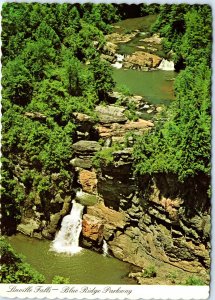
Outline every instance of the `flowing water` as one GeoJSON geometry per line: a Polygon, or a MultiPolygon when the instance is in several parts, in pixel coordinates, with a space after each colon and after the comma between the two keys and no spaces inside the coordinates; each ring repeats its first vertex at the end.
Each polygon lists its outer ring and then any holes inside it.
{"type": "Polygon", "coordinates": [[[70,215],[67,215],[63,218],[60,231],[58,233],[55,238],[51,247],[51,250],[61,253],[74,254],[80,252],[82,248],[80,247],[79,246],[79,238],[82,228],[82,217],[84,206],[79,203],[76,203],[74,199],[72,202],[73,204],[72,209],[70,215]]]}
{"type": "Polygon", "coordinates": [[[113,67],[118,69],[122,68],[123,62],[122,64],[124,57],[124,55],[116,54],[116,62],[113,64],[112,65],[113,67]]]}
{"type": "Polygon", "coordinates": [[[26,257],[25,261],[29,263],[38,271],[44,275],[46,279],[46,283],[51,283],[52,279],[55,275],[63,276],[69,278],[71,284],[135,284],[134,280],[128,278],[127,275],[133,268],[130,264],[123,262],[112,257],[107,257],[92,251],[85,249],[78,253],[71,255],[60,253],[60,254],[50,251],[50,241],[32,238],[19,234],[7,238],[8,240],[16,252],[20,253],[26,257]]]}
{"type": "Polygon", "coordinates": [[[169,61],[165,59],[163,59],[158,67],[158,69],[166,71],[173,71],[175,70],[174,66],[174,62],[173,61],[169,61]]]}
{"type": "Polygon", "coordinates": [[[152,71],[145,71],[147,72],[142,71],[129,69],[127,70],[113,68],[113,76],[116,83],[116,90],[120,90],[121,87],[125,86],[129,89],[132,94],[139,95],[143,96],[149,103],[156,104],[162,104],[169,105],[174,98],[174,94],[173,85],[177,73],[173,71],[156,70],[152,71]]]}
{"type": "Polygon", "coordinates": [[[108,254],[108,245],[106,241],[104,239],[103,241],[103,247],[102,248],[103,252],[103,256],[107,256],[108,254]]]}

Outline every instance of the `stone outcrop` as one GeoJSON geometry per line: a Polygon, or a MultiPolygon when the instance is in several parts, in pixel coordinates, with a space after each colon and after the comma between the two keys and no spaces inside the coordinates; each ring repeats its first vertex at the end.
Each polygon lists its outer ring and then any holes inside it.
{"type": "Polygon", "coordinates": [[[162,42],[162,37],[161,39],[159,35],[155,33],[155,35],[154,33],[151,37],[147,37],[139,41],[142,41],[147,43],[160,45],[162,42]]]}
{"type": "Polygon", "coordinates": [[[145,70],[158,67],[162,59],[159,56],[145,52],[141,51],[137,51],[133,53],[133,54],[126,57],[125,58],[123,63],[123,67],[125,68],[132,69],[140,69],[145,70]]]}
{"type": "MultiPolygon", "coordinates": [[[[202,199],[201,207],[196,202],[197,213],[193,209],[192,218],[187,217],[191,210],[190,204],[186,202],[186,192],[181,194],[180,191],[186,191],[188,186],[177,183],[176,178],[170,176],[162,179],[161,174],[153,179],[142,178],[142,182],[138,184],[131,177],[129,180],[129,169],[125,172],[121,171],[117,171],[117,164],[114,159],[112,166],[103,166],[101,172],[98,177],[98,192],[107,207],[110,207],[120,211],[124,211],[127,217],[126,226],[121,230],[114,230],[114,234],[107,241],[110,249],[115,257],[131,263],[143,268],[148,265],[149,257],[167,263],[186,271],[196,273],[201,272],[209,268],[210,261],[209,252],[210,247],[209,242],[209,236],[210,220],[208,208],[208,204],[202,199]],[[132,192],[126,196],[126,191],[132,192]],[[123,183],[127,181],[127,186],[123,183]],[[119,180],[121,174],[121,180],[119,180]]],[[[131,167],[128,162],[127,166],[131,167]]]]}
{"type": "Polygon", "coordinates": [[[92,215],[85,214],[83,217],[82,224],[82,235],[84,236],[85,240],[86,238],[92,241],[96,241],[100,245],[103,239],[103,233],[104,225],[101,220],[101,219],[96,217],[92,215]]]}
{"type": "Polygon", "coordinates": [[[74,151],[77,155],[80,154],[84,154],[84,153],[88,154],[92,154],[100,150],[101,148],[100,144],[96,141],[81,140],[73,144],[72,147],[74,151]]]}
{"type": "Polygon", "coordinates": [[[80,113],[75,113],[73,114],[74,118],[74,122],[76,126],[76,139],[77,141],[82,140],[92,140],[96,139],[96,133],[94,129],[95,121],[92,117],[86,114],[80,113]]]}
{"type": "Polygon", "coordinates": [[[24,115],[25,116],[31,119],[42,121],[46,120],[46,116],[44,114],[37,112],[25,112],[24,115]]]}
{"type": "Polygon", "coordinates": [[[30,219],[26,218],[27,219],[23,219],[23,223],[20,223],[17,228],[17,232],[18,231],[26,235],[31,237],[35,236],[35,232],[36,233],[39,231],[40,227],[40,222],[38,222],[38,221],[34,219],[30,219]]]}
{"type": "MultiPolygon", "coordinates": [[[[71,209],[71,199],[72,195],[71,188],[71,182],[62,178],[62,175],[58,173],[53,173],[50,177],[51,184],[50,185],[50,190],[46,192],[46,198],[44,202],[44,196],[37,191],[31,190],[31,194],[27,196],[22,208],[22,216],[20,224],[17,227],[17,231],[32,237],[41,238],[53,239],[54,235],[58,229],[63,217],[69,213],[71,209]],[[59,185],[62,180],[64,180],[64,190],[60,189],[59,185]],[[29,198],[33,196],[33,198],[29,198]]],[[[21,176],[24,167],[21,160],[19,167],[16,168],[17,175],[21,176]]]]}
{"type": "Polygon", "coordinates": [[[88,243],[95,247],[101,245],[103,238],[108,241],[113,235],[116,229],[121,230],[125,227],[126,221],[126,216],[124,212],[118,212],[105,206],[102,202],[95,205],[87,207],[87,213],[83,215],[82,232],[82,243],[84,244],[88,243]]]}
{"type": "Polygon", "coordinates": [[[119,107],[111,105],[104,106],[100,105],[96,107],[95,110],[98,116],[100,124],[101,123],[106,123],[104,124],[115,123],[125,123],[127,120],[127,118],[124,113],[125,111],[125,107],[119,107]]]}
{"type": "Polygon", "coordinates": [[[124,142],[125,138],[125,135],[130,132],[132,132],[138,135],[141,134],[149,129],[155,125],[150,121],[140,119],[137,121],[127,121],[125,124],[113,123],[107,126],[103,125],[97,125],[96,128],[98,132],[99,137],[106,140],[111,138],[112,141],[124,142]]]}
{"type": "Polygon", "coordinates": [[[84,170],[84,169],[80,171],[78,175],[79,175],[78,181],[79,181],[82,187],[82,190],[85,192],[94,194],[96,192],[97,184],[97,179],[95,171],[84,170]]]}
{"type": "Polygon", "coordinates": [[[92,161],[90,157],[87,157],[81,158],[76,157],[74,158],[70,161],[70,164],[74,167],[76,167],[86,169],[90,169],[92,166],[92,161]]]}
{"type": "Polygon", "coordinates": [[[137,32],[134,32],[126,34],[117,33],[115,32],[116,33],[112,33],[108,35],[106,35],[107,44],[108,43],[117,44],[122,43],[126,43],[128,42],[137,35],[137,32]]]}
{"type": "Polygon", "coordinates": [[[103,200],[105,205],[117,211],[124,210],[128,209],[131,205],[130,199],[135,195],[136,185],[132,170],[132,162],[133,162],[131,154],[132,148],[124,148],[126,149],[113,152],[113,163],[109,164],[102,162],[98,171],[98,179],[97,190],[98,194],[103,200]]]}

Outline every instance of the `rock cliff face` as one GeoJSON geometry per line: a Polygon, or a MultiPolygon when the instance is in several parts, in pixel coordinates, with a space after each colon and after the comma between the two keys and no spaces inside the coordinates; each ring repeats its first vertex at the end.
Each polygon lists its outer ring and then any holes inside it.
{"type": "Polygon", "coordinates": [[[88,208],[84,219],[87,218],[88,226],[89,230],[86,230],[86,226],[83,226],[83,237],[93,241],[96,232],[90,233],[90,218],[96,219],[100,229],[97,235],[101,243],[102,235],[108,244],[110,250],[115,257],[143,268],[149,264],[149,259],[154,258],[189,272],[198,273],[208,269],[210,262],[209,254],[210,244],[210,217],[209,205],[204,197],[204,191],[195,195],[191,195],[190,190],[193,183],[189,182],[185,184],[178,183],[175,176],[160,174],[152,177],[134,178],[132,174],[132,166],[131,149],[115,152],[113,162],[109,164],[101,164],[101,168],[97,173],[97,192],[101,203],[88,208]],[[119,215],[114,216],[114,222],[112,217],[114,213],[119,215]],[[103,224],[103,234],[101,229],[103,224]]]}
{"type": "MultiPolygon", "coordinates": [[[[119,150],[113,150],[111,161],[100,160],[100,167],[95,169],[93,165],[93,156],[103,148],[97,140],[102,139],[107,148],[116,140],[122,142],[126,133],[132,130],[142,134],[155,125],[151,121],[140,120],[130,122],[125,115],[125,108],[110,105],[105,107],[99,106],[95,109],[98,113],[98,122],[93,121],[89,116],[79,113],[75,114],[77,127],[77,142],[72,145],[74,153],[73,158],[70,163],[73,176],[69,183],[65,178],[63,188],[61,174],[51,174],[51,189],[42,195],[35,194],[34,201],[26,199],[22,213],[22,219],[17,229],[24,234],[35,237],[53,239],[60,226],[62,218],[71,211],[71,202],[74,198],[85,206],[81,237],[81,245],[101,252],[104,239],[109,246],[109,253],[122,260],[143,268],[147,267],[152,259],[161,262],[166,263],[186,271],[195,273],[204,272],[209,268],[210,260],[209,256],[210,246],[210,205],[206,196],[205,183],[205,178],[195,178],[183,184],[178,182],[174,175],[159,174],[148,177],[134,177],[133,171],[132,146],[119,150]],[[199,190],[193,189],[194,186],[200,186],[199,190]]],[[[16,168],[17,178],[25,171],[25,163],[21,160],[16,168]]],[[[143,99],[135,98],[139,105],[143,99]]]]}
{"type": "Polygon", "coordinates": [[[43,192],[35,191],[33,186],[28,192],[29,188],[22,183],[21,180],[23,172],[29,171],[29,163],[21,159],[16,166],[15,170],[17,178],[17,184],[23,187],[24,191],[26,195],[26,198],[22,206],[21,217],[21,221],[17,228],[17,230],[29,236],[33,237],[42,238],[53,239],[54,236],[60,225],[62,218],[70,212],[72,205],[71,201],[74,193],[71,191],[74,177],[70,180],[66,179],[62,174],[58,173],[54,173],[50,176],[44,175],[44,180],[46,177],[49,182],[49,189],[43,192]],[[62,186],[61,181],[65,182],[63,188],[62,186]]]}
{"type": "MultiPolygon", "coordinates": [[[[201,191],[191,192],[197,178],[192,182],[179,183],[174,175],[168,175],[161,174],[150,177],[134,178],[133,173],[132,147],[113,152],[113,160],[108,163],[102,160],[98,170],[88,169],[83,165],[78,170],[80,183],[83,191],[97,195],[97,203],[88,207],[83,217],[82,245],[101,251],[103,240],[107,242],[110,251],[115,257],[143,268],[147,266],[152,258],[172,265],[189,272],[201,272],[209,268],[210,261],[209,257],[210,225],[209,205],[205,196],[206,192],[202,183],[201,191]]],[[[126,120],[123,114],[125,110],[118,108],[98,107],[100,122],[95,125],[99,138],[106,139],[110,138],[123,137],[127,129],[133,128],[137,130],[143,129],[142,133],[154,124],[143,120],[135,122],[126,120]]],[[[98,143],[89,141],[81,141],[73,146],[79,158],[89,159],[89,152],[100,147],[98,143]],[[87,146],[85,150],[83,145],[87,146]]]]}

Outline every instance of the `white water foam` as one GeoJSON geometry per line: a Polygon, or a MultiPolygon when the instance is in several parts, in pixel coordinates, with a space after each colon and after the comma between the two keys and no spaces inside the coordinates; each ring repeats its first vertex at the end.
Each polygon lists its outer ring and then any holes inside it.
{"type": "Polygon", "coordinates": [[[170,61],[163,59],[158,67],[158,69],[166,71],[173,71],[175,70],[174,66],[174,62],[172,61],[170,61]]]}
{"type": "Polygon", "coordinates": [[[124,55],[118,54],[116,54],[116,62],[113,64],[112,65],[113,67],[118,69],[122,68],[124,57],[124,55]]]}
{"type": "Polygon", "coordinates": [[[79,238],[82,228],[82,220],[83,208],[84,208],[81,204],[77,203],[73,199],[72,203],[73,203],[72,209],[70,215],[67,215],[63,218],[60,231],[57,234],[52,244],[51,250],[56,251],[54,252],[61,253],[74,254],[79,252],[83,249],[79,246],[79,238]]]}
{"type": "Polygon", "coordinates": [[[103,256],[107,256],[108,254],[108,245],[106,241],[104,239],[103,241],[103,247],[102,248],[103,252],[103,256]]]}

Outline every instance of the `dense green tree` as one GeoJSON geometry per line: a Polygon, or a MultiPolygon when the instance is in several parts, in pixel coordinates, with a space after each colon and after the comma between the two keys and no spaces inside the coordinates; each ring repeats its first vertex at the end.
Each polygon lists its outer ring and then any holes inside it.
{"type": "MultiPolygon", "coordinates": [[[[23,59],[20,57],[18,57],[14,59],[9,61],[6,66],[3,66],[2,74],[3,74],[2,82],[3,90],[3,99],[9,99],[12,103],[24,106],[25,105],[29,102],[30,102],[32,97],[33,91],[33,78],[31,73],[29,69],[25,65],[23,59]]],[[[4,106],[4,102],[3,100],[3,104],[4,106]]]]}
{"type": "Polygon", "coordinates": [[[2,61],[3,65],[2,74],[3,95],[2,142],[2,152],[4,159],[2,177],[3,175],[2,203],[4,218],[2,226],[3,232],[12,234],[20,220],[21,208],[26,199],[32,200],[36,193],[44,193],[44,199],[49,197],[50,177],[51,172],[65,173],[67,178],[72,179],[72,173],[67,171],[70,167],[69,162],[72,156],[71,146],[75,137],[74,112],[84,112],[94,116],[94,105],[105,99],[107,92],[113,88],[113,81],[111,75],[110,66],[100,61],[100,54],[105,42],[102,30],[106,32],[110,30],[110,26],[106,23],[116,21],[116,10],[113,5],[71,4],[5,3],[2,8],[2,61]],[[25,175],[17,177],[16,168],[23,161],[27,161],[29,165],[24,171],[25,175]],[[23,182],[28,189],[23,190],[23,182]]]}
{"type": "MultiPolygon", "coordinates": [[[[176,52],[176,56],[181,56],[187,66],[177,77],[175,83],[175,89],[176,99],[168,111],[166,116],[167,122],[162,122],[151,132],[144,136],[139,138],[135,146],[134,155],[136,162],[136,171],[142,174],[165,173],[175,173],[182,182],[190,177],[203,176],[209,178],[210,174],[211,124],[211,73],[210,66],[211,44],[211,9],[207,6],[186,7],[167,6],[164,10],[170,9],[171,19],[179,8],[185,11],[181,17],[183,26],[176,26],[170,37],[169,45],[171,44],[176,52]],[[178,42],[180,38],[180,47],[178,42]]],[[[163,15],[165,25],[161,29],[170,30],[166,17],[163,15]]]]}
{"type": "Polygon", "coordinates": [[[1,264],[0,275],[0,279],[1,283],[31,283],[35,284],[44,283],[45,278],[44,277],[44,276],[35,270],[28,264],[23,262],[23,258],[19,255],[15,253],[11,246],[9,245],[5,239],[1,237],[0,240],[0,253],[1,257],[0,260],[1,264]]]}

